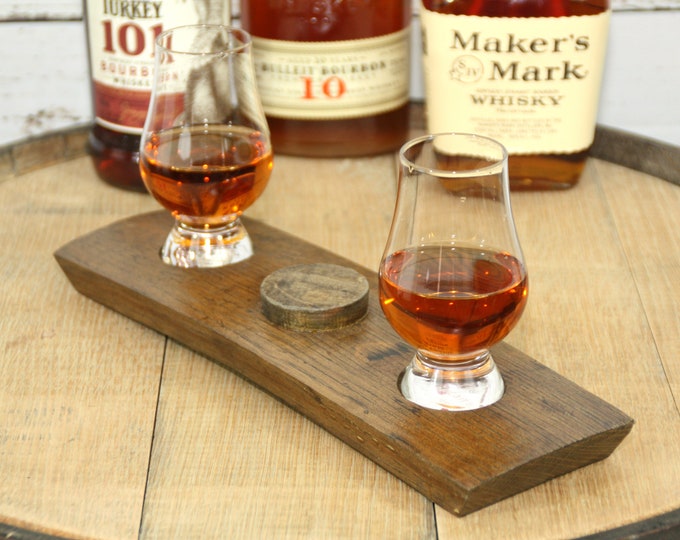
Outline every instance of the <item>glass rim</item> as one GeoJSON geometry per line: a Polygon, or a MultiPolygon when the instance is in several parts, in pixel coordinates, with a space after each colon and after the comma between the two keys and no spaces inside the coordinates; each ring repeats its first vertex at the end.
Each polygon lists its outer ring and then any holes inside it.
{"type": "Polygon", "coordinates": [[[461,132],[437,132],[439,133],[426,134],[412,139],[403,144],[399,150],[399,160],[401,164],[413,170],[429,175],[450,178],[462,178],[474,176],[483,176],[489,174],[496,174],[499,168],[506,166],[508,158],[508,152],[505,146],[497,140],[486,136],[473,133],[461,132]],[[501,154],[499,158],[494,158],[493,162],[486,166],[473,169],[461,170],[452,170],[433,168],[418,164],[406,157],[405,154],[408,150],[428,142],[434,142],[435,139],[444,137],[457,138],[464,138],[470,140],[477,140],[489,145],[497,147],[501,154]]]}
{"type": "Polygon", "coordinates": [[[155,41],[156,47],[160,50],[168,53],[185,55],[202,56],[211,56],[240,53],[246,49],[251,45],[252,39],[249,32],[241,28],[229,25],[215,24],[203,23],[205,24],[192,24],[179,26],[168,29],[159,34],[155,41]],[[188,29],[210,31],[216,32],[220,31],[237,37],[239,44],[234,46],[228,45],[222,48],[210,51],[200,50],[184,50],[177,48],[164,46],[163,41],[167,36],[188,30],[188,29]]]}

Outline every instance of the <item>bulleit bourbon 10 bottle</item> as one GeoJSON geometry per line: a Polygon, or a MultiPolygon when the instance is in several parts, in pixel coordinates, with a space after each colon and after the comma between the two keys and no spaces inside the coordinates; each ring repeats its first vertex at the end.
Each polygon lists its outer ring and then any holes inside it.
{"type": "Polygon", "coordinates": [[[89,136],[89,150],[100,178],[117,187],[138,191],[145,191],[139,170],[139,146],[152,88],[155,38],[163,31],[176,26],[204,23],[219,24],[230,21],[229,0],[85,0],[85,6],[94,114],[94,125],[89,136]]]}
{"type": "Polygon", "coordinates": [[[497,139],[508,148],[511,189],[559,189],[573,187],[579,180],[594,136],[610,18],[610,9],[608,0],[438,0],[422,0],[420,13],[423,36],[423,63],[425,83],[427,124],[430,132],[454,131],[478,133],[497,139]]]}
{"type": "Polygon", "coordinates": [[[381,153],[397,149],[408,137],[410,27],[412,8],[410,0],[241,0],[241,24],[253,37],[253,52],[259,91],[270,129],[274,153],[323,157],[357,156],[381,153]]]}

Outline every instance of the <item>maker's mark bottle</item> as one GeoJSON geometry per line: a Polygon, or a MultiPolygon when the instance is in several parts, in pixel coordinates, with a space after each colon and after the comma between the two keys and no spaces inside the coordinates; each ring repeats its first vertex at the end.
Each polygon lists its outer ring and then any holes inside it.
{"type": "Polygon", "coordinates": [[[556,189],[574,186],[580,178],[594,134],[609,24],[609,0],[455,0],[422,0],[420,15],[423,31],[423,58],[428,126],[430,132],[455,131],[484,134],[502,142],[508,149],[512,189],[556,189]]]}
{"type": "Polygon", "coordinates": [[[409,61],[411,0],[241,0],[241,24],[253,37],[253,53],[260,94],[270,129],[275,153],[311,156],[355,156],[381,153],[398,148],[408,138],[409,61]]]}
{"type": "Polygon", "coordinates": [[[229,0],[142,0],[138,1],[112,0],[85,0],[85,4],[95,121],[89,137],[89,150],[100,178],[117,187],[139,191],[145,191],[139,170],[139,144],[151,94],[154,46],[156,37],[163,31],[176,26],[201,23],[219,24],[229,20],[229,0]]]}

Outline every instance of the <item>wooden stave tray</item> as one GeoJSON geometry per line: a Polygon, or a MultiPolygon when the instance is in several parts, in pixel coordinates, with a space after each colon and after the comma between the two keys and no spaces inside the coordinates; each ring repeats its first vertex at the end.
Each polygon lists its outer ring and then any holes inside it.
{"type": "Polygon", "coordinates": [[[453,413],[423,409],[405,400],[399,392],[397,380],[413,352],[390,328],[377,303],[377,274],[337,255],[254,220],[243,219],[254,241],[255,255],[243,263],[219,269],[188,270],[169,267],[161,262],[157,252],[173,221],[164,210],[123,220],[74,240],[58,250],[54,256],[75,288],[82,294],[189,347],[246,378],[313,421],[453,514],[463,516],[551,479],[607,457],[629,433],[634,423],[627,415],[503,342],[494,348],[494,356],[506,383],[506,394],[498,404],[475,412],[453,413]],[[282,329],[270,323],[260,311],[259,284],[270,273],[285,266],[323,262],[351,267],[369,279],[369,311],[363,320],[347,328],[325,332],[305,333],[282,329]]]}

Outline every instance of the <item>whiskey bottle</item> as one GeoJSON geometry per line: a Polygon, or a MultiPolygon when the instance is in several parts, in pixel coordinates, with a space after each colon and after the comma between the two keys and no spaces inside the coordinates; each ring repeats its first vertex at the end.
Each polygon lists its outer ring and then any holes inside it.
{"type": "Polygon", "coordinates": [[[511,189],[559,189],[573,187],[580,178],[594,135],[610,17],[609,0],[455,0],[422,0],[420,12],[423,36],[423,61],[427,123],[429,132],[454,131],[479,133],[499,140],[508,148],[511,189]]]}
{"type": "Polygon", "coordinates": [[[241,0],[241,24],[253,37],[253,52],[259,91],[270,129],[275,153],[309,156],[332,157],[378,154],[396,149],[408,138],[409,69],[411,9],[411,0],[241,0]]]}
{"type": "Polygon", "coordinates": [[[88,149],[99,177],[113,186],[134,191],[145,191],[139,170],[139,151],[140,139],[150,100],[153,72],[153,56],[155,40],[160,33],[174,26],[203,23],[223,23],[229,21],[229,0],[161,0],[134,2],[122,0],[86,0],[84,4],[87,31],[94,114],[94,124],[88,138],[88,149]]]}

